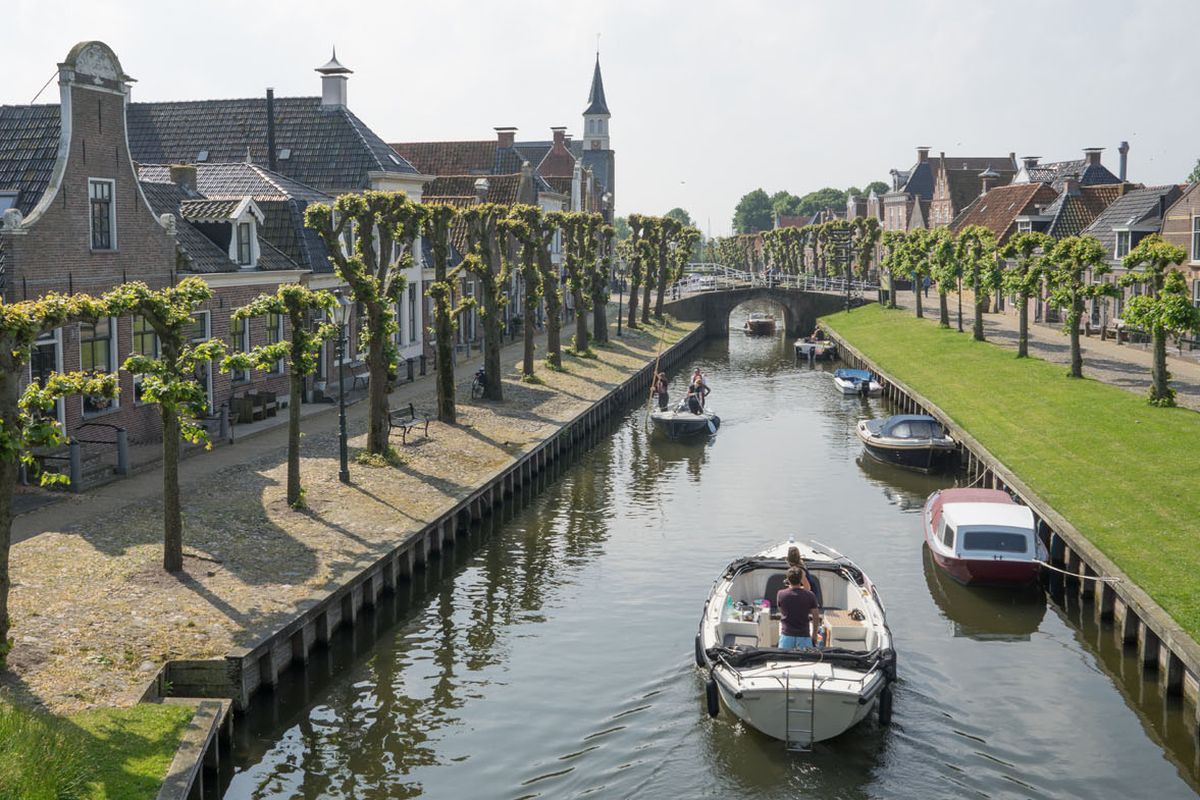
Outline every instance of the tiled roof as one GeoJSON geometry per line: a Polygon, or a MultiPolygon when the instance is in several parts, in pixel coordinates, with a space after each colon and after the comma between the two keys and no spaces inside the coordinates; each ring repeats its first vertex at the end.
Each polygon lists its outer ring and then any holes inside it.
{"type": "Polygon", "coordinates": [[[1148,226],[1156,229],[1161,227],[1163,211],[1181,195],[1181,189],[1175,185],[1167,185],[1129,190],[1109,204],[1083,232],[1100,240],[1108,254],[1115,251],[1115,238],[1114,227],[1131,227],[1148,226]]]}
{"type": "Polygon", "coordinates": [[[1037,206],[1047,206],[1056,199],[1057,194],[1050,186],[1040,183],[1021,183],[998,187],[972,202],[954,221],[953,229],[956,233],[968,225],[980,225],[992,231],[1000,242],[1005,241],[1014,230],[1016,217],[1034,212],[1037,206]]]}
{"type": "Polygon", "coordinates": [[[536,166],[537,172],[544,177],[571,177],[577,160],[564,146],[552,147],[536,166]]]}
{"type": "Polygon", "coordinates": [[[485,176],[489,186],[486,201],[491,203],[514,204],[518,202],[521,174],[480,176],[476,175],[452,176],[440,176],[426,186],[422,201],[429,203],[444,202],[451,205],[446,198],[458,200],[465,198],[470,200],[469,205],[475,201],[475,182],[485,176]]]}
{"type": "Polygon", "coordinates": [[[532,165],[536,166],[541,163],[552,146],[552,142],[548,141],[539,141],[535,142],[519,142],[514,145],[514,148],[523,160],[527,161],[532,165]]]}
{"type": "Polygon", "coordinates": [[[236,211],[241,202],[240,199],[218,200],[201,199],[203,200],[183,200],[179,205],[179,211],[183,218],[190,221],[201,221],[205,222],[226,221],[230,219],[236,211]]]}
{"type": "Polygon", "coordinates": [[[897,175],[902,176],[901,191],[928,201],[932,198],[936,181],[936,171],[941,164],[948,170],[960,170],[976,174],[990,168],[1004,175],[1006,171],[1012,173],[1015,169],[1009,156],[977,157],[940,156],[918,162],[908,171],[895,171],[897,175]]]}
{"type": "Polygon", "coordinates": [[[1128,184],[1110,184],[1106,185],[1077,187],[1071,191],[1063,190],[1051,206],[1043,210],[1043,214],[1051,216],[1052,219],[1045,232],[1052,237],[1061,238],[1080,234],[1103,210],[1118,198],[1127,189],[1128,184]]]}
{"type": "MultiPolygon", "coordinates": [[[[156,215],[170,213],[176,215],[176,236],[182,254],[187,263],[186,272],[205,274],[239,271],[239,267],[228,256],[228,252],[185,218],[181,210],[186,207],[197,208],[200,203],[214,206],[233,203],[236,209],[237,201],[208,201],[186,196],[179,186],[171,182],[141,181],[142,190],[156,215]]],[[[260,256],[258,262],[259,270],[266,271],[298,268],[297,264],[259,235],[260,256]]]]}
{"type": "Polygon", "coordinates": [[[549,190],[550,191],[570,197],[572,192],[573,177],[542,177],[541,179],[546,183],[549,190]]]}
{"type": "Polygon", "coordinates": [[[393,143],[389,146],[416,167],[423,174],[435,176],[446,175],[492,174],[495,165],[497,144],[495,140],[477,141],[416,142],[412,143],[393,143]]]}
{"type": "Polygon", "coordinates": [[[1031,181],[1051,184],[1060,189],[1068,179],[1076,179],[1081,186],[1098,185],[1110,185],[1120,183],[1120,179],[1101,164],[1089,164],[1086,159],[1042,163],[1024,170],[1031,181]]]}
{"type": "Polygon", "coordinates": [[[58,105],[38,105],[34,106],[0,106],[0,191],[18,191],[14,206],[27,216],[35,206],[48,186],[57,157],[60,137],[60,114],[58,105]]]}
{"type": "MultiPolygon", "coordinates": [[[[963,209],[979,196],[982,190],[981,170],[952,168],[952,163],[946,170],[946,179],[950,197],[955,213],[963,209]]],[[[993,180],[992,189],[1010,183],[1016,171],[1011,168],[1011,162],[1005,159],[1006,164],[1001,168],[991,167],[992,171],[1000,177],[993,180]]]]}
{"type": "MultiPolygon", "coordinates": [[[[417,175],[417,169],[389,147],[345,107],[323,107],[319,97],[276,98],[275,103],[275,134],[277,154],[287,151],[288,158],[277,158],[277,172],[328,193],[366,188],[371,171],[417,175]]],[[[269,162],[266,146],[266,98],[129,104],[127,114],[128,138],[133,159],[141,163],[252,162],[264,164],[269,162]]]]}
{"type": "Polygon", "coordinates": [[[777,219],[777,223],[776,227],[780,228],[793,227],[803,227],[809,224],[813,217],[810,215],[779,215],[777,219]]]}

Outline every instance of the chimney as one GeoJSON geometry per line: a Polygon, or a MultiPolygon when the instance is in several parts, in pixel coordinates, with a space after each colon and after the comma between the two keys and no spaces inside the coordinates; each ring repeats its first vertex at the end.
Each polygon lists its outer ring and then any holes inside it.
{"type": "Polygon", "coordinates": [[[274,93],[273,88],[267,88],[266,93],[266,105],[267,123],[266,134],[267,138],[268,166],[271,171],[276,171],[277,164],[276,159],[275,126],[274,101],[274,93]]]}
{"type": "Polygon", "coordinates": [[[347,106],[347,89],[348,75],[353,72],[339,63],[336,57],[335,47],[330,61],[323,66],[314,70],[322,75],[322,107],[329,108],[343,108],[347,106]]]}
{"type": "Polygon", "coordinates": [[[926,162],[931,148],[927,146],[917,146],[917,157],[918,163],[926,162]]]}
{"type": "Polygon", "coordinates": [[[1024,169],[1029,170],[1037,167],[1041,156],[1031,156],[1027,155],[1022,157],[1023,167],[1024,169]]]}
{"type": "Polygon", "coordinates": [[[992,169],[990,164],[986,170],[978,174],[982,186],[980,196],[985,196],[1000,178],[1000,175],[992,169]]]}
{"type": "Polygon", "coordinates": [[[1088,147],[1083,150],[1087,166],[1096,165],[1100,165],[1101,161],[1101,153],[1104,148],[1088,147]]]}
{"type": "Polygon", "coordinates": [[[489,182],[486,177],[482,177],[475,180],[474,185],[476,201],[481,204],[486,202],[488,193],[490,186],[489,182]]]}
{"type": "Polygon", "coordinates": [[[1009,162],[1012,169],[1016,169],[1017,158],[1015,152],[1010,152],[1009,157],[1009,162]]]}
{"type": "Polygon", "coordinates": [[[1119,178],[1121,182],[1125,182],[1127,177],[1127,156],[1130,148],[1128,141],[1122,141],[1118,147],[1120,156],[1119,165],[1119,178]]]}
{"type": "Polygon", "coordinates": [[[494,127],[497,135],[497,146],[502,149],[508,149],[513,147],[515,142],[515,135],[517,131],[517,127],[511,127],[506,126],[502,127],[494,127]]]}
{"type": "Polygon", "coordinates": [[[169,174],[171,182],[175,184],[189,197],[197,195],[197,169],[195,165],[187,164],[173,164],[169,166],[169,174]]]}
{"type": "Polygon", "coordinates": [[[566,127],[550,127],[553,135],[553,144],[556,149],[565,147],[566,137],[566,127]]]}
{"type": "Polygon", "coordinates": [[[1062,192],[1069,196],[1078,196],[1081,194],[1079,181],[1076,177],[1072,176],[1066,178],[1063,183],[1063,187],[1062,192]]]}

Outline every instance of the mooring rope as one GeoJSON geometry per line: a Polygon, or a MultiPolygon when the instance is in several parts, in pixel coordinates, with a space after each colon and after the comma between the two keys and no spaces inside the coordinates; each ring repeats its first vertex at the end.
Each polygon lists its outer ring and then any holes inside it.
{"type": "Polygon", "coordinates": [[[1033,559],[1034,563],[1037,563],[1044,567],[1059,573],[1082,580],[1092,580],[1101,582],[1112,583],[1121,582],[1121,578],[1108,576],[1091,576],[1062,569],[1044,561],[1033,559]]]}

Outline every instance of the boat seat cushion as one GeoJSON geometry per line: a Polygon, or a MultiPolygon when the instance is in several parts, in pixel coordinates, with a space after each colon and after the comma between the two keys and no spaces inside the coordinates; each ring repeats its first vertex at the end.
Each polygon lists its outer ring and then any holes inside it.
{"type": "Polygon", "coordinates": [[[754,636],[729,633],[724,635],[723,642],[724,647],[746,647],[753,648],[758,646],[758,637],[754,636]]]}

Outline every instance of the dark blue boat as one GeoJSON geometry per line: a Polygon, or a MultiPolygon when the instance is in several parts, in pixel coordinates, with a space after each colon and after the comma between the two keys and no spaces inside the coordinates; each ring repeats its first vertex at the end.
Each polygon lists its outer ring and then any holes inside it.
{"type": "Polygon", "coordinates": [[[858,423],[857,432],[868,454],[882,462],[927,472],[939,471],[948,466],[957,457],[957,445],[935,418],[924,415],[897,415],[881,419],[862,420],[858,423]]]}

